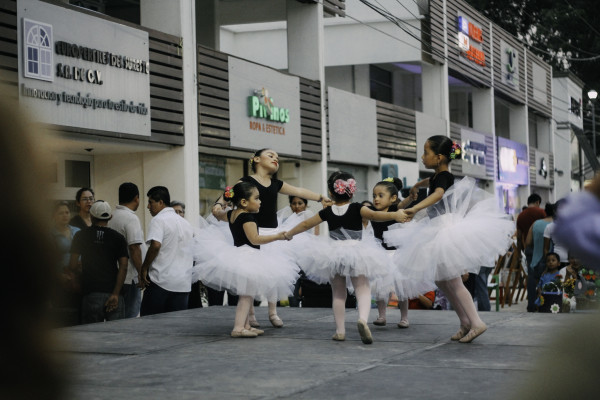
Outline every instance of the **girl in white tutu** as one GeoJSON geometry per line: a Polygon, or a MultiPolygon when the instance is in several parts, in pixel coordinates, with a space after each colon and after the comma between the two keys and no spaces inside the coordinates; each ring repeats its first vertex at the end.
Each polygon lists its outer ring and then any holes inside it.
{"type": "MultiPolygon", "coordinates": [[[[279,156],[273,149],[261,149],[254,154],[250,161],[253,174],[249,176],[241,178],[239,182],[250,182],[258,188],[262,205],[256,216],[256,222],[261,234],[273,234],[278,233],[277,206],[277,197],[279,193],[296,196],[310,200],[321,202],[325,205],[332,201],[328,198],[303,188],[295,187],[272,177],[279,169],[279,156]]],[[[283,322],[277,314],[276,303],[273,299],[268,299],[269,319],[273,326],[279,328],[283,327],[283,322]]],[[[215,218],[222,218],[225,214],[222,198],[215,203],[212,211],[215,218]]],[[[254,308],[252,307],[250,313],[251,326],[260,327],[254,316],[254,308]]],[[[274,245],[264,246],[263,250],[278,253],[282,252],[274,245]]]]}
{"type": "Polygon", "coordinates": [[[473,178],[464,178],[454,185],[454,176],[448,171],[448,164],[454,159],[460,159],[460,146],[445,136],[432,136],[426,141],[421,159],[426,167],[435,171],[433,176],[417,183],[411,190],[411,195],[416,196],[419,187],[429,186],[429,196],[411,208],[404,210],[408,216],[414,217],[414,221],[391,228],[383,234],[386,243],[397,248],[394,259],[400,271],[408,277],[428,281],[434,281],[449,299],[460,320],[460,329],[450,338],[465,343],[470,342],[488,329],[485,323],[480,319],[471,297],[461,280],[461,275],[468,272],[477,273],[481,265],[493,265],[497,257],[505,253],[510,245],[514,226],[507,216],[498,210],[494,198],[477,187],[473,178]]]}
{"type": "MultiPolygon", "coordinates": [[[[390,272],[390,275],[372,282],[373,289],[379,314],[373,324],[379,326],[386,326],[386,314],[388,301],[397,291],[400,298],[398,303],[401,313],[401,321],[396,325],[400,328],[409,328],[408,315],[408,299],[406,295],[395,287],[398,276],[394,267],[390,272]]],[[[402,187],[402,181],[397,178],[387,178],[376,184],[373,190],[373,202],[375,210],[385,212],[394,212],[404,208],[411,203],[411,197],[408,197],[400,202],[399,191],[402,187]]],[[[395,221],[391,221],[379,222],[375,221],[371,222],[374,237],[380,241],[383,248],[388,251],[390,258],[395,252],[395,247],[387,245],[383,241],[383,234],[395,221]]],[[[399,278],[397,283],[401,285],[399,278]]]]}
{"type": "Polygon", "coordinates": [[[234,325],[231,336],[237,338],[256,337],[264,332],[249,325],[249,311],[254,298],[265,296],[274,299],[281,299],[291,294],[297,274],[288,268],[282,268],[286,262],[286,258],[267,255],[260,251],[260,246],[278,240],[285,240],[283,232],[271,235],[259,235],[256,217],[261,205],[258,189],[252,183],[240,182],[225,192],[224,197],[236,207],[218,218],[222,220],[226,220],[229,224],[235,247],[231,247],[225,241],[218,239],[213,241],[210,247],[205,249],[196,267],[199,277],[204,284],[217,290],[225,289],[239,296],[234,325]]]}
{"type": "Polygon", "coordinates": [[[389,270],[389,260],[384,251],[374,240],[369,245],[362,239],[363,219],[379,221],[395,220],[400,222],[407,219],[402,210],[391,213],[374,211],[357,203],[350,203],[356,188],[356,182],[351,174],[338,171],[330,176],[327,183],[330,195],[333,199],[334,205],[325,208],[316,215],[300,223],[284,235],[289,239],[327,220],[331,241],[327,254],[318,248],[309,248],[303,252],[320,255],[311,262],[304,261],[311,259],[299,257],[297,261],[310,279],[318,281],[329,280],[332,286],[334,319],[336,323],[336,332],[331,339],[338,341],[345,341],[345,321],[346,277],[350,278],[357,298],[359,317],[357,325],[362,342],[366,344],[372,343],[372,336],[367,324],[370,309],[371,293],[369,280],[384,276],[389,270]]]}

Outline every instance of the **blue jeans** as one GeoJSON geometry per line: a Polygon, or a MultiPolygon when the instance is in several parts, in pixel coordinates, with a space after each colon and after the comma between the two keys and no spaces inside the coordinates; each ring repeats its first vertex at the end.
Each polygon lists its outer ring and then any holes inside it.
{"type": "Polygon", "coordinates": [[[83,296],[82,301],[82,323],[84,324],[116,320],[124,318],[124,304],[123,297],[119,296],[118,301],[118,305],[116,309],[110,312],[106,312],[105,304],[110,296],[110,293],[104,293],[94,292],[83,296]]]}
{"type": "Polygon", "coordinates": [[[488,281],[488,277],[491,272],[494,269],[490,267],[481,267],[478,276],[476,277],[475,284],[474,297],[477,301],[478,311],[490,311],[491,307],[489,299],[489,295],[487,285],[488,281]]]}
{"type": "Polygon", "coordinates": [[[189,309],[188,308],[188,302],[189,292],[172,292],[164,289],[152,282],[145,290],[141,305],[140,315],[142,316],[189,309]]]}
{"type": "Polygon", "coordinates": [[[136,318],[140,311],[141,301],[141,290],[139,289],[134,281],[132,281],[131,284],[124,284],[123,288],[124,308],[125,306],[124,314],[124,318],[136,318]]]}

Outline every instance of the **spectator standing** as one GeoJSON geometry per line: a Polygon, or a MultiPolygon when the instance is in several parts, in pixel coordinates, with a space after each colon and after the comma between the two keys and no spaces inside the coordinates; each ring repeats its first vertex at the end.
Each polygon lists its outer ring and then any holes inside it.
{"type": "Polygon", "coordinates": [[[93,189],[84,187],[79,189],[76,194],[76,204],[80,212],[70,220],[69,224],[76,227],[80,229],[84,229],[91,226],[92,222],[90,212],[91,207],[94,202],[95,197],[93,189]]]}
{"type": "Polygon", "coordinates": [[[556,226],[555,221],[562,203],[564,203],[564,198],[556,202],[554,206],[554,213],[553,220],[545,227],[543,235],[544,239],[543,255],[544,260],[549,252],[557,253],[560,258],[562,267],[566,267],[568,258],[568,249],[566,245],[559,240],[556,236],[556,226]]]}
{"type": "Polygon", "coordinates": [[[127,182],[120,185],[119,190],[119,205],[116,206],[112,219],[108,223],[108,227],[123,235],[127,243],[129,258],[127,273],[123,287],[124,307],[125,307],[124,318],[134,318],[139,314],[141,302],[141,291],[138,285],[138,278],[141,271],[142,262],[146,252],[146,247],[143,233],[139,219],[135,213],[140,204],[139,191],[138,187],[133,183],[127,182]]]}
{"type": "Polygon", "coordinates": [[[185,203],[178,201],[175,200],[171,201],[170,205],[178,215],[184,218],[185,216],[185,203]]]}
{"type": "MultiPolygon", "coordinates": [[[[519,258],[523,249],[526,257],[528,272],[528,276],[534,276],[534,272],[532,263],[533,253],[533,246],[526,246],[526,240],[530,229],[534,222],[538,220],[546,217],[545,211],[540,208],[541,198],[538,194],[534,193],[529,196],[527,202],[529,206],[518,215],[516,224],[517,226],[517,255],[519,258]]],[[[531,312],[535,312],[535,306],[530,303],[530,294],[536,295],[535,286],[530,287],[534,280],[528,283],[528,304],[527,311],[531,312]]]]}
{"type": "MultiPolygon", "coordinates": [[[[191,289],[188,300],[188,309],[197,308],[202,308],[201,293],[201,281],[197,281],[192,284],[191,289]]],[[[174,210],[180,217],[185,218],[185,203],[176,200],[172,200],[170,205],[174,210]]]]}
{"type": "Polygon", "coordinates": [[[110,205],[103,201],[97,201],[90,209],[92,221],[92,226],[75,233],[71,248],[71,256],[69,268],[74,271],[79,269],[79,258],[81,258],[82,292],[82,323],[90,323],[121,319],[124,315],[124,303],[121,291],[127,272],[127,244],[123,236],[106,225],[113,215],[110,205]]]}
{"type": "Polygon", "coordinates": [[[527,282],[527,289],[528,303],[527,310],[531,312],[535,310],[536,290],[537,285],[542,273],[545,269],[544,244],[544,230],[553,220],[555,206],[551,203],[547,203],[545,209],[546,217],[538,220],[533,223],[526,238],[525,246],[533,248],[532,254],[531,267],[529,271],[527,282]]]}
{"type": "Polygon", "coordinates": [[[180,217],[170,205],[170,195],[168,189],[163,186],[155,186],[148,191],[148,208],[153,218],[150,223],[147,236],[147,243],[149,247],[141,269],[140,286],[146,287],[141,306],[141,316],[188,309],[188,299],[191,288],[193,259],[192,250],[193,228],[185,219],[180,217]]]}
{"type": "Polygon", "coordinates": [[[51,233],[53,241],[60,258],[58,262],[56,273],[61,283],[54,298],[53,305],[54,314],[57,319],[58,326],[68,326],[80,324],[81,306],[81,298],[79,277],[69,272],[69,265],[71,244],[74,236],[80,229],[69,225],[70,217],[70,210],[67,202],[62,201],[57,203],[54,207],[53,217],[54,223],[51,233]]]}

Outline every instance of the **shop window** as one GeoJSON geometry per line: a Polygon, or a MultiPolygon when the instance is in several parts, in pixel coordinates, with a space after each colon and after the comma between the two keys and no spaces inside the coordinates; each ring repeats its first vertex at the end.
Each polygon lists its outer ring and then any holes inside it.
{"type": "Polygon", "coordinates": [[[91,186],[90,171],[90,162],[85,161],[71,160],[65,160],[65,186],[73,188],[89,187],[91,186]]]}
{"type": "Polygon", "coordinates": [[[140,24],[140,0],[130,0],[126,1],[120,0],[71,0],[68,2],[72,5],[88,9],[116,18],[137,24],[140,24]]]}
{"type": "Polygon", "coordinates": [[[247,164],[247,160],[228,158],[217,156],[210,156],[201,154],[199,157],[199,169],[200,213],[203,216],[208,216],[211,212],[212,207],[214,203],[223,193],[226,186],[232,186],[242,177],[248,175],[247,164]]]}
{"type": "Polygon", "coordinates": [[[388,103],[392,103],[392,73],[388,71],[376,66],[370,65],[370,97],[373,99],[388,103]]]}

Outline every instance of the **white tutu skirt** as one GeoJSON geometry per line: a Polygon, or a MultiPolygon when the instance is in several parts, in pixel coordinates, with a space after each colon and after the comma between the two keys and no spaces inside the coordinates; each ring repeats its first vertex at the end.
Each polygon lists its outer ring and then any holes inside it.
{"type": "Polygon", "coordinates": [[[412,279],[401,273],[393,262],[394,256],[397,250],[385,250],[388,257],[390,266],[387,274],[379,278],[371,279],[371,293],[376,300],[388,300],[390,293],[394,292],[400,301],[407,300],[415,298],[427,292],[434,290],[436,287],[433,281],[428,282],[419,280],[412,279]]]}
{"type": "Polygon", "coordinates": [[[284,299],[293,294],[294,285],[298,277],[298,267],[292,263],[285,256],[247,246],[235,247],[230,232],[223,229],[218,225],[210,224],[204,228],[199,230],[196,235],[194,256],[195,264],[193,271],[193,280],[200,280],[207,286],[217,290],[226,290],[232,294],[250,296],[257,299],[266,299],[273,302],[284,299]]]}
{"type": "MultiPolygon", "coordinates": [[[[357,232],[341,230],[332,233],[335,239],[329,237],[317,236],[306,233],[296,235],[288,244],[289,255],[305,273],[307,278],[319,284],[329,283],[335,275],[350,277],[355,277],[363,275],[370,279],[381,278],[389,273],[390,263],[386,252],[372,236],[366,235],[361,238],[362,231],[357,232]]],[[[288,230],[303,220],[301,216],[291,215],[285,222],[281,229],[288,230]]]]}
{"type": "Polygon", "coordinates": [[[493,266],[499,256],[505,254],[512,242],[511,237],[515,230],[515,226],[508,216],[499,210],[493,197],[477,187],[473,178],[463,178],[447,190],[439,202],[418,213],[415,219],[409,223],[392,225],[384,235],[384,241],[397,249],[393,259],[397,267],[397,274],[412,281],[429,282],[449,280],[468,272],[477,273],[481,266],[493,266]]]}

